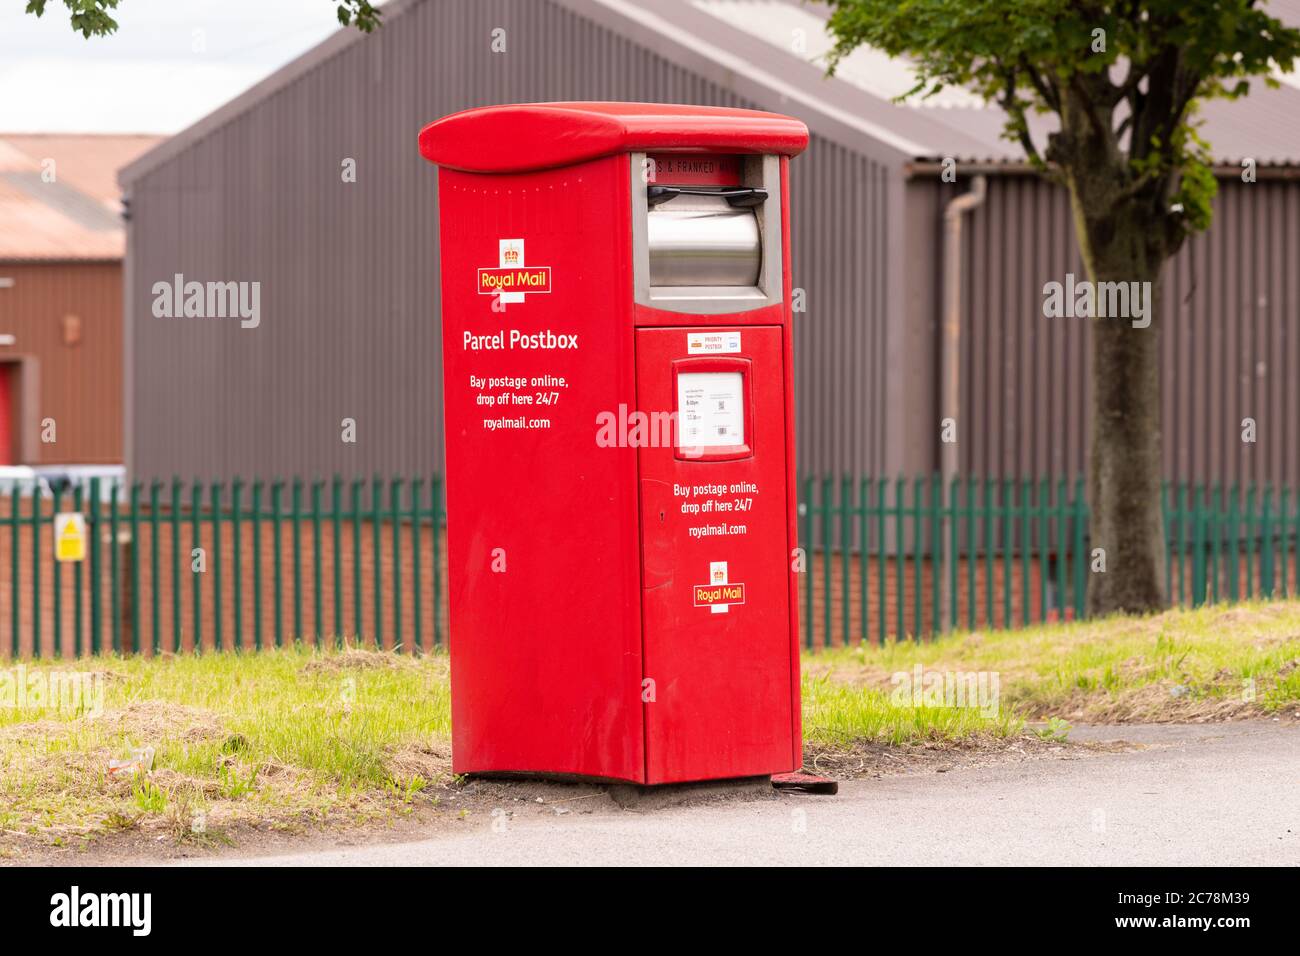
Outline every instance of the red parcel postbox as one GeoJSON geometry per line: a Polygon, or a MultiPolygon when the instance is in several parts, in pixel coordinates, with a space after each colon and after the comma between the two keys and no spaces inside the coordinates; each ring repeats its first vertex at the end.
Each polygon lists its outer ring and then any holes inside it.
{"type": "Polygon", "coordinates": [[[454,771],[576,775],[649,784],[785,773],[801,767],[791,335],[788,162],[808,144],[807,128],[794,118],[750,110],[633,103],[548,103],[471,109],[431,123],[420,135],[421,154],[438,165],[454,771]]]}

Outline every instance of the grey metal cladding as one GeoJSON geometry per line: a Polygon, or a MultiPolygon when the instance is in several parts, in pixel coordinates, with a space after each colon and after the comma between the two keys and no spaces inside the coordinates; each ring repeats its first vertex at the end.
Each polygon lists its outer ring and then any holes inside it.
{"type": "MultiPolygon", "coordinates": [[[[128,329],[132,346],[130,465],[136,476],[263,477],[428,473],[442,467],[436,171],[417,154],[416,135],[423,124],[452,111],[495,102],[579,99],[636,100],[776,108],[746,100],[551,0],[443,0],[403,5],[374,36],[348,43],[332,40],[291,68],[292,82],[269,81],[216,123],[210,119],[124,171],[131,202],[128,329]],[[262,281],[261,324],[256,330],[217,320],[154,319],[152,286],[179,273],[189,280],[262,281]],[[494,55],[488,47],[494,27],[505,27],[509,52],[494,55]],[[356,419],[356,445],[340,441],[342,419],[356,419]],[[342,183],[340,163],[355,158],[357,182],[342,183]]],[[[885,258],[887,223],[868,212],[883,190],[883,168],[819,136],[792,169],[795,284],[806,288],[809,312],[798,317],[798,386],[801,462],[811,467],[882,467],[884,320],[889,285],[872,271],[885,258]]]]}
{"type": "MultiPolygon", "coordinates": [[[[804,311],[794,314],[797,462],[800,473],[887,477],[928,473],[938,466],[938,326],[943,205],[969,182],[950,185],[910,161],[944,147],[972,153],[992,135],[983,127],[954,131],[955,113],[898,108],[837,82],[680,0],[397,0],[381,30],[366,39],[342,32],[122,172],[131,200],[127,327],[130,345],[128,460],[137,476],[356,476],[437,471],[442,461],[436,174],[417,154],[416,133],[426,122],[459,109],[501,102],[584,99],[678,102],[770,109],[801,117],[813,131],[809,147],[789,171],[793,285],[804,311]],[[152,318],[151,287],[177,273],[193,280],[262,280],[262,325],[152,318]],[[348,157],[357,162],[357,183],[342,183],[339,164],[348,157]],[[357,444],[339,441],[343,418],[357,420],[357,444]],[[507,53],[491,53],[492,29],[506,29],[507,53]]],[[[1166,271],[1160,317],[1165,474],[1174,480],[1297,481],[1300,473],[1300,181],[1282,167],[1250,185],[1224,178],[1211,232],[1192,239],[1166,271]],[[1259,441],[1240,442],[1241,420],[1257,421],[1259,441]]],[[[963,258],[961,470],[969,474],[1020,478],[1078,474],[1087,466],[1088,320],[1043,318],[1042,284],[1082,270],[1065,193],[1011,167],[992,166],[986,204],[969,214],[963,258]]],[[[1244,137],[1297,92],[1227,105],[1244,137]]]]}

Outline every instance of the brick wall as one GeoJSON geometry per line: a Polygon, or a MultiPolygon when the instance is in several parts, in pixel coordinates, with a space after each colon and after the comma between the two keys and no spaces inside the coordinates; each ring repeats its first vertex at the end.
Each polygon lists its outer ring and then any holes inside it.
{"type": "MultiPolygon", "coordinates": [[[[12,561],[13,536],[7,508],[0,516],[0,655],[9,654],[13,642],[14,572],[16,566],[19,646],[21,655],[30,656],[37,629],[34,570],[39,567],[39,625],[41,656],[51,656],[56,652],[55,599],[57,573],[61,646],[66,654],[92,649],[94,583],[97,578],[101,648],[112,648],[115,619],[123,650],[136,649],[132,626],[133,561],[139,560],[139,650],[152,654],[155,612],[161,648],[214,648],[219,616],[222,648],[237,646],[255,648],[259,597],[263,647],[275,645],[277,614],[284,642],[296,637],[374,641],[378,603],[378,631],[383,647],[394,647],[400,623],[402,645],[410,651],[415,645],[415,617],[418,609],[422,624],[421,647],[432,648],[436,634],[445,642],[447,634],[445,535],[438,535],[439,587],[434,581],[435,542],[429,522],[420,525],[419,582],[415,580],[416,553],[410,520],[400,521],[398,551],[394,559],[392,520],[379,521],[377,548],[374,523],[362,520],[358,537],[351,521],[339,524],[337,565],[333,524],[322,520],[319,544],[319,620],[317,616],[317,542],[311,521],[299,523],[296,542],[291,522],[280,524],[278,580],[276,573],[277,546],[273,521],[260,521],[260,549],[254,521],[241,521],[238,551],[231,522],[222,522],[219,542],[210,522],[201,521],[197,536],[188,521],[179,527],[175,546],[169,520],[160,520],[157,532],[157,587],[154,580],[154,530],[146,515],[140,522],[138,547],[133,541],[129,521],[118,520],[116,548],[110,522],[102,520],[98,536],[100,569],[95,576],[91,561],[55,566],[52,525],[43,523],[35,556],[30,523],[18,528],[18,564],[12,561]],[[192,548],[203,547],[206,569],[199,574],[192,570],[192,548]],[[335,629],[335,573],[339,579],[339,624],[335,629]],[[114,552],[117,560],[117,603],[114,607],[114,552]],[[376,561],[381,575],[376,590],[376,561]],[[80,630],[75,614],[80,602],[80,630]]],[[[30,499],[22,499],[20,517],[30,517],[30,499]]],[[[50,503],[46,500],[42,510],[48,522],[50,503]]]]}
{"type": "MultiPolygon", "coordinates": [[[[378,548],[373,523],[363,520],[354,548],[354,524],[340,523],[336,564],[334,525],[323,519],[319,544],[320,616],[316,614],[317,542],[311,520],[300,522],[296,543],[291,521],[281,523],[278,588],[274,523],[260,523],[260,549],[255,548],[255,522],[242,521],[238,551],[231,522],[222,522],[219,547],[210,522],[201,521],[196,538],[189,522],[180,525],[177,543],[179,593],[173,586],[173,545],[171,524],[161,515],[157,535],[158,586],[154,582],[154,532],[147,515],[140,522],[138,547],[133,543],[129,521],[119,520],[115,548],[110,522],[101,520],[99,591],[101,648],[112,648],[115,619],[122,649],[133,651],[132,562],[139,556],[140,651],[151,655],[156,607],[161,648],[215,647],[219,606],[222,648],[236,647],[236,620],[240,625],[239,647],[255,647],[258,594],[263,646],[274,646],[278,613],[282,641],[296,637],[373,641],[377,630],[384,648],[395,646],[400,615],[402,646],[414,649],[416,607],[422,620],[421,647],[432,648],[436,635],[447,641],[445,535],[437,538],[439,600],[435,595],[433,525],[420,524],[420,579],[417,588],[411,522],[400,522],[397,560],[393,560],[393,521],[378,521],[378,548]],[[206,572],[191,571],[191,548],[205,548],[206,572]],[[113,553],[117,553],[117,606],[113,606],[113,553]],[[335,573],[339,579],[339,628],[335,629],[335,573]],[[195,629],[196,583],[199,618],[195,629]],[[376,561],[381,574],[375,587],[376,561]]],[[[808,571],[799,576],[800,641],[807,640],[809,586],[812,590],[812,624],[815,647],[880,640],[881,630],[891,638],[932,633],[934,571],[928,560],[898,562],[835,552],[827,566],[821,553],[812,554],[808,571]],[[919,574],[920,616],[915,607],[919,574]]],[[[39,567],[40,655],[54,655],[56,574],[49,500],[42,502],[44,521],[34,554],[29,498],[20,498],[16,564],[10,499],[0,496],[0,656],[8,656],[13,644],[14,575],[16,569],[19,651],[30,656],[37,623],[33,572],[39,567]]],[[[1042,564],[1033,556],[1028,564],[1028,601],[1021,561],[959,561],[957,569],[958,628],[1020,626],[1027,608],[1030,622],[1042,619],[1042,564]],[[992,584],[992,615],[987,595],[992,584]]],[[[64,653],[90,651],[95,577],[89,560],[58,569],[59,617],[64,653]]],[[[1277,594],[1300,594],[1295,556],[1277,551],[1273,582],[1277,594]]],[[[1249,577],[1256,595],[1261,588],[1260,555],[1237,560],[1238,592],[1244,598],[1249,577]]],[[[1180,575],[1186,600],[1191,601],[1193,561],[1171,563],[1171,600],[1178,601],[1180,575]]],[[[1222,554],[1218,573],[1221,599],[1228,597],[1229,563],[1222,554]]],[[[1059,614],[1049,596],[1048,617],[1059,614]]],[[[1064,601],[1070,605],[1069,575],[1064,601]]]]}

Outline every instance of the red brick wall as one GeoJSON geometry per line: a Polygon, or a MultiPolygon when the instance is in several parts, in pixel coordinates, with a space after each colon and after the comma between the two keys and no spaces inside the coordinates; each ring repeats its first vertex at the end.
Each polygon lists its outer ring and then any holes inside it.
{"type": "MultiPolygon", "coordinates": [[[[301,609],[303,639],[357,639],[354,615],[360,603],[361,639],[372,643],[375,633],[375,562],[378,555],[380,634],[384,648],[394,647],[399,613],[404,648],[414,649],[414,619],[417,604],[411,522],[401,522],[397,565],[401,592],[395,591],[392,521],[379,522],[379,546],[376,552],[373,524],[362,521],[358,553],[353,552],[353,524],[344,521],[339,528],[339,556],[341,633],[335,635],[333,526],[327,519],[320,524],[320,620],[315,614],[315,537],[310,520],[299,525],[299,549],[295,551],[292,523],[281,523],[279,590],[275,586],[275,536],[272,521],[261,521],[260,590],[257,586],[254,521],[241,522],[239,553],[235,551],[233,525],[223,521],[219,543],[220,587],[217,591],[217,548],[211,523],[201,521],[197,540],[188,521],[179,526],[179,594],[173,591],[171,522],[160,519],[157,544],[158,588],[153,581],[153,529],[146,517],[139,524],[139,548],[132,547],[130,523],[118,520],[119,633],[124,650],[136,649],[132,629],[132,560],[139,555],[140,651],[152,654],[155,592],[159,642],[164,650],[195,647],[194,611],[198,584],[199,642],[203,648],[214,648],[218,603],[222,620],[221,647],[235,648],[236,614],[242,627],[240,647],[255,647],[256,598],[260,591],[263,646],[274,646],[277,592],[282,639],[288,643],[295,638],[295,599],[301,609]],[[191,549],[196,546],[206,549],[206,571],[198,575],[191,570],[191,549]],[[359,603],[353,586],[355,571],[360,571],[359,603]],[[241,584],[238,606],[235,599],[236,578],[241,584]],[[179,608],[179,634],[172,617],[179,608]],[[300,554],[295,580],[294,553],[300,554]]],[[[29,656],[37,626],[32,570],[39,562],[41,655],[50,657],[55,651],[53,531],[48,522],[52,504],[45,500],[37,561],[33,561],[31,524],[19,527],[18,598],[20,652],[29,656]]],[[[85,562],[60,566],[61,644],[67,654],[91,649],[92,572],[89,556],[85,562]],[[77,568],[81,568],[81,630],[78,638],[75,619],[77,568]]],[[[417,599],[422,621],[421,646],[433,647],[436,623],[442,642],[447,636],[445,535],[437,541],[441,598],[435,611],[434,542],[430,524],[420,526],[420,582],[417,599]]],[[[13,631],[13,535],[8,523],[10,498],[0,497],[0,657],[11,652],[13,631]]],[[[100,526],[100,646],[109,650],[113,641],[112,530],[106,519],[100,526]]],[[[20,517],[30,517],[31,499],[20,499],[20,517]]]]}
{"type": "MultiPolygon", "coordinates": [[[[844,595],[845,565],[844,554],[833,554],[830,563],[830,645],[843,645],[847,627],[848,643],[856,643],[864,637],[874,644],[880,641],[882,599],[884,606],[884,631],[891,641],[898,636],[899,569],[895,560],[886,558],[882,565],[875,556],[851,555],[847,563],[848,585],[847,622],[844,595]],[[863,572],[865,568],[866,617],[863,621],[863,572]]],[[[957,565],[958,628],[967,628],[969,619],[970,573],[974,572],[975,595],[974,620],[976,628],[1018,626],[1022,620],[1023,594],[1020,562],[1012,562],[1009,575],[1005,575],[1002,560],[992,562],[993,605],[991,621],[987,614],[986,591],[989,569],[982,559],[971,565],[963,559],[957,565]],[[1004,620],[1004,583],[1010,577],[1010,620],[1004,620]]],[[[927,558],[917,565],[908,557],[902,563],[903,636],[928,635],[934,631],[932,598],[936,572],[927,558]],[[920,579],[921,606],[919,628],[915,603],[918,572],[920,579]]],[[[813,607],[812,620],[815,646],[826,646],[826,570],[821,553],[812,555],[810,573],[800,576],[800,615],[801,641],[807,638],[807,587],[812,586],[813,607]]],[[[1041,607],[1039,566],[1035,559],[1029,566],[1030,600],[1028,604],[1031,620],[1038,621],[1041,607]]],[[[949,608],[940,608],[941,620],[948,620],[949,608]]]]}
{"type": "MultiPolygon", "coordinates": [[[[315,540],[311,521],[299,525],[299,550],[295,552],[291,521],[281,523],[281,588],[275,589],[275,539],[272,521],[261,522],[261,614],[263,646],[274,646],[277,592],[283,640],[295,639],[295,593],[300,601],[303,638],[356,640],[354,574],[360,572],[361,637],[368,643],[375,638],[375,557],[380,565],[380,631],[383,647],[394,646],[399,608],[404,648],[413,650],[416,601],[411,524],[403,521],[397,565],[401,579],[400,599],[395,600],[392,521],[379,522],[379,550],[374,547],[373,525],[362,521],[358,561],[354,556],[352,523],[342,522],[339,533],[341,634],[335,635],[333,527],[327,519],[321,523],[321,616],[315,615],[315,540]],[[294,554],[299,553],[299,588],[295,589],[294,554]]],[[[190,552],[196,541],[188,521],[179,529],[179,595],[172,594],[172,528],[160,519],[158,539],[159,587],[152,576],[153,530],[147,518],[140,522],[139,548],[132,548],[129,523],[120,519],[118,527],[119,624],[123,648],[132,651],[131,560],[139,553],[141,652],[152,653],[154,593],[158,593],[158,629],[163,650],[194,648],[195,582],[198,586],[200,646],[212,649],[216,634],[216,554],[211,523],[201,522],[197,543],[207,550],[207,572],[196,575],[190,571],[190,552]],[[173,629],[173,611],[180,608],[180,635],[173,629]]],[[[55,651],[54,605],[55,583],[50,501],[42,502],[44,519],[35,563],[30,522],[18,529],[18,564],[12,561],[11,499],[0,495],[0,657],[12,648],[14,573],[17,568],[19,653],[31,655],[36,619],[32,572],[39,563],[41,655],[50,657],[55,651]]],[[[880,610],[884,604],[884,632],[892,639],[898,636],[899,573],[896,561],[835,553],[830,562],[830,645],[880,640],[880,610]],[[843,599],[847,566],[848,602],[843,599]]],[[[971,577],[973,571],[975,628],[1018,626],[1023,622],[1024,594],[1021,562],[996,560],[957,564],[958,628],[969,626],[971,577]],[[1004,620],[1004,591],[1009,575],[1011,615],[1004,620]],[[987,615],[987,584],[993,587],[992,616],[987,615]]],[[[236,614],[242,625],[241,647],[255,647],[255,560],[253,522],[242,522],[240,554],[235,553],[233,526],[222,523],[220,546],[222,647],[234,648],[236,614]],[[243,582],[238,606],[235,600],[236,576],[243,582]]],[[[61,634],[66,654],[91,649],[91,573],[89,561],[60,568],[61,634]],[[75,632],[76,568],[81,567],[81,629],[75,632]]],[[[438,539],[440,601],[435,609],[432,526],[421,525],[419,607],[423,624],[421,646],[433,647],[435,612],[440,639],[448,637],[445,536],[438,539]]],[[[915,605],[917,566],[908,558],[902,564],[903,637],[932,633],[933,570],[927,560],[920,561],[921,614],[918,622],[915,605]]],[[[821,553],[814,553],[807,572],[799,576],[800,641],[807,637],[807,588],[812,586],[814,646],[827,645],[825,567],[821,553]]],[[[100,526],[101,647],[111,648],[113,631],[111,530],[106,519],[100,526]]],[[[1300,594],[1295,555],[1275,559],[1274,585],[1277,593],[1300,594]]],[[[1035,557],[1029,561],[1029,620],[1041,620],[1041,566],[1035,557]]],[[[1192,599],[1192,560],[1171,564],[1172,601],[1177,602],[1180,573],[1187,603],[1192,599]]],[[[1238,561],[1239,595],[1246,597],[1247,561],[1244,555],[1238,561]]],[[[1227,600],[1228,562],[1220,558],[1220,596],[1227,600]]],[[[1258,553],[1250,570],[1256,595],[1261,583],[1258,553]]],[[[30,518],[31,498],[19,498],[20,518],[30,518]]]]}
{"type": "MultiPolygon", "coordinates": [[[[866,559],[866,621],[862,619],[863,560],[856,554],[849,556],[847,623],[843,587],[845,572],[844,554],[835,552],[830,563],[830,645],[843,645],[846,631],[850,644],[865,638],[874,644],[880,641],[880,605],[883,597],[885,617],[884,630],[891,641],[898,636],[898,571],[896,561],[887,557],[882,568],[874,555],[866,559]]],[[[971,628],[970,573],[974,573],[973,625],[976,629],[1023,626],[1024,601],[1022,564],[1015,558],[1006,565],[996,556],[991,565],[992,615],[988,614],[987,586],[991,569],[986,561],[977,558],[973,568],[964,559],[957,563],[958,630],[971,628]],[[1010,618],[1004,618],[1004,589],[1010,579],[1010,618]]],[[[800,576],[799,591],[800,641],[807,640],[807,587],[813,587],[813,637],[815,647],[826,646],[826,583],[822,554],[812,555],[809,572],[800,576]]],[[[915,603],[917,569],[909,557],[903,561],[903,635],[910,639],[918,633],[915,603]]],[[[1300,594],[1295,553],[1286,554],[1279,547],[1274,557],[1274,594],[1300,594]]],[[[1179,604],[1181,575],[1183,604],[1192,604],[1193,562],[1188,555],[1180,566],[1175,556],[1170,565],[1170,602],[1179,604]]],[[[922,560],[920,567],[921,603],[920,634],[933,633],[932,606],[933,571],[928,560],[922,560]]],[[[1042,568],[1036,556],[1031,556],[1028,567],[1029,599],[1029,623],[1042,621],[1042,568]]],[[[1244,554],[1238,560],[1238,596],[1247,598],[1247,567],[1253,579],[1252,595],[1261,595],[1260,557],[1258,552],[1251,563],[1244,554]]],[[[1221,555],[1219,573],[1219,600],[1229,600],[1230,565],[1221,555]]],[[[1065,593],[1056,599],[1065,605],[1064,618],[1072,617],[1072,585],[1068,568],[1065,593]]],[[[1206,601],[1213,601],[1212,581],[1206,580],[1206,601]]],[[[1055,620],[1060,613],[1049,602],[1048,617],[1055,620]]],[[[1048,565],[1049,582],[1055,580],[1054,570],[1048,565]]],[[[948,618],[948,609],[940,608],[943,620],[948,618]]]]}

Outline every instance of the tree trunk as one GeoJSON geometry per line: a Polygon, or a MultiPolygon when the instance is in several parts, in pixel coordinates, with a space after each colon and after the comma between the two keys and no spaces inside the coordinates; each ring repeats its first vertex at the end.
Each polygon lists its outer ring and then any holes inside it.
{"type": "Polygon", "coordinates": [[[1150,282],[1148,327],[1135,327],[1131,318],[1099,317],[1092,320],[1091,420],[1089,486],[1091,567],[1088,606],[1090,615],[1149,612],[1165,606],[1165,557],[1161,495],[1162,473],[1159,388],[1160,362],[1158,328],[1161,268],[1165,257],[1149,245],[1151,235],[1137,218],[1117,223],[1113,219],[1100,231],[1095,220],[1085,245],[1085,256],[1093,282],[1150,282]],[[1104,550],[1104,572],[1099,570],[1098,549],[1104,550]]]}

